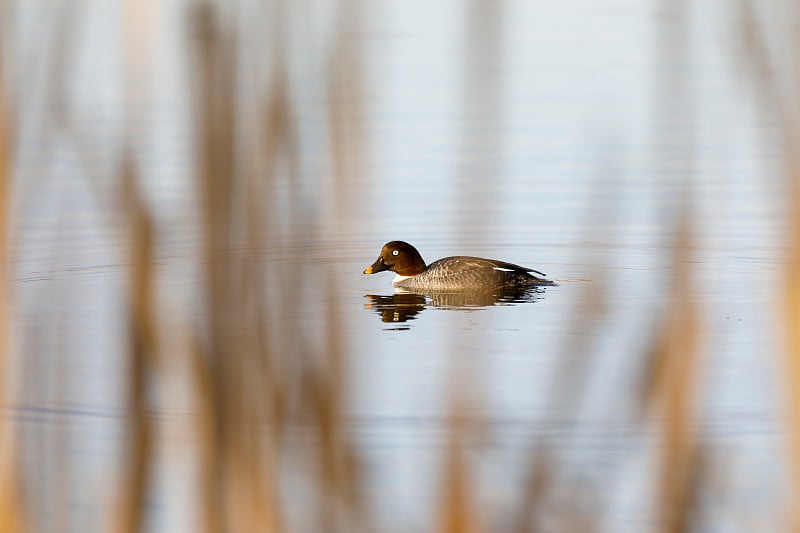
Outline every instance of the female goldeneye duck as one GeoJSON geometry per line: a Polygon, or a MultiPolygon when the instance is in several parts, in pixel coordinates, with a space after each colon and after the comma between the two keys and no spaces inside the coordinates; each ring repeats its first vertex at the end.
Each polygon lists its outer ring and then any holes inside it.
{"type": "Polygon", "coordinates": [[[393,241],[384,245],[377,260],[364,270],[363,274],[372,274],[387,270],[392,271],[397,274],[392,282],[394,286],[408,289],[433,290],[491,289],[505,287],[523,287],[539,285],[555,285],[552,281],[537,276],[546,276],[539,271],[506,262],[469,256],[456,256],[444,258],[434,262],[427,266],[418,251],[411,245],[402,241],[393,241]]]}

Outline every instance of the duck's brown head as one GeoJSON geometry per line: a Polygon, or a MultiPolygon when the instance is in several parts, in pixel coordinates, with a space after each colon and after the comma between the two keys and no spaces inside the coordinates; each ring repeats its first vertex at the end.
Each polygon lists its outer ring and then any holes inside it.
{"type": "Polygon", "coordinates": [[[402,241],[391,241],[383,246],[379,256],[375,262],[364,270],[363,274],[372,274],[387,270],[392,271],[402,276],[413,276],[421,273],[425,271],[426,267],[425,263],[418,251],[411,245],[402,241]]]}

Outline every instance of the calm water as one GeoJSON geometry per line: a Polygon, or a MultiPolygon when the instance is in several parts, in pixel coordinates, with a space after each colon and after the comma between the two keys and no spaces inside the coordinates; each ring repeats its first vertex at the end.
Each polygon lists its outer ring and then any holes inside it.
{"type": "MultiPolygon", "coordinates": [[[[501,63],[481,74],[500,79],[500,110],[485,151],[466,149],[463,137],[471,119],[463,110],[467,56],[459,2],[370,4],[357,44],[364,54],[363,170],[347,191],[354,199],[343,214],[330,207],[337,191],[314,172],[325,165],[311,156],[295,195],[317,217],[314,238],[277,247],[231,251],[264,259],[267,270],[280,276],[290,271],[308,281],[291,313],[277,315],[268,327],[306,329],[311,346],[321,342],[327,298],[335,298],[349,359],[347,432],[359,446],[369,501],[389,531],[428,531],[436,510],[451,389],[473,387],[467,415],[482,422],[467,438],[479,494],[499,528],[518,502],[526,462],[535,444],[549,444],[566,481],[555,508],[574,497],[575,513],[590,513],[602,504],[604,531],[638,531],[653,527],[654,455],[661,443],[653,427],[639,421],[644,358],[659,316],[670,296],[670,227],[683,177],[690,176],[696,225],[693,288],[702,319],[702,370],[696,429],[719,488],[718,501],[705,502],[701,522],[707,531],[773,530],[784,494],[783,440],[776,302],[782,265],[780,195],[773,124],[762,118],[736,64],[731,14],[719,5],[696,8],[691,54],[676,66],[657,51],[655,34],[675,21],[669,12],[633,1],[563,7],[544,2],[505,2],[501,63]],[[412,241],[428,262],[449,255],[478,255],[530,266],[561,282],[518,301],[468,303],[394,294],[390,274],[363,276],[385,241],[412,241]],[[669,69],[679,69],[689,81],[687,101],[661,102],[658,89],[669,69]],[[466,186],[481,163],[495,170],[490,188],[466,186]],[[590,323],[593,290],[603,293],[607,310],[597,325],[590,323]],[[318,289],[318,280],[330,274],[335,281],[332,295],[318,289]],[[576,382],[557,381],[566,367],[578,369],[576,382]]],[[[39,530],[53,530],[66,518],[72,531],[101,530],[125,434],[124,286],[127,261],[114,215],[114,188],[102,177],[113,170],[122,121],[121,75],[111,50],[113,9],[87,4],[84,40],[77,41],[74,80],[50,90],[66,100],[97,167],[87,167],[67,134],[47,122],[49,75],[20,60],[46,52],[32,31],[52,32],[57,17],[36,17],[36,7],[19,8],[14,84],[35,87],[15,99],[21,122],[17,167],[15,280],[19,352],[36,354],[17,363],[11,416],[21,421],[26,479],[39,530]]],[[[197,255],[185,73],[169,68],[184,63],[180,1],[164,7],[164,56],[157,60],[151,117],[135,125],[137,148],[147,155],[143,176],[161,233],[157,262],[160,320],[176,347],[187,337],[201,281],[197,255]]],[[[148,508],[154,531],[196,531],[198,516],[191,511],[194,447],[192,402],[178,362],[166,372],[174,383],[152,400],[163,446],[159,474],[148,508]]],[[[312,119],[318,111],[318,80],[327,32],[309,38],[309,57],[294,68],[303,146],[312,152],[320,146],[312,119]]],[[[286,496],[302,530],[302,512],[291,505],[300,490],[289,483],[286,496]]],[[[278,188],[279,202],[298,200],[288,188],[278,188]]]]}

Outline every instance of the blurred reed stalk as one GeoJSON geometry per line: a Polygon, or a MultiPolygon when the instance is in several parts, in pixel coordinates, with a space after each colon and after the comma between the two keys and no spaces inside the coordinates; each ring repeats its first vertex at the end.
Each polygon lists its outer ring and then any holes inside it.
{"type": "MultiPolygon", "coordinates": [[[[450,415],[448,419],[448,440],[442,459],[444,475],[440,510],[438,518],[437,531],[444,533],[476,533],[487,530],[483,524],[482,507],[476,495],[477,488],[471,464],[468,460],[467,440],[475,429],[467,414],[468,405],[464,402],[471,401],[468,394],[451,391],[450,415]]],[[[462,379],[459,383],[464,384],[462,379]]]]}
{"type": "MultiPolygon", "coordinates": [[[[496,196],[503,186],[500,182],[503,150],[498,133],[502,121],[503,63],[505,59],[503,44],[506,8],[503,3],[480,0],[472,0],[463,5],[463,43],[465,50],[461,76],[461,134],[457,175],[459,183],[454,192],[458,204],[457,237],[462,244],[486,243],[486,231],[495,215],[496,196]]],[[[478,488],[469,455],[469,440],[481,429],[469,413],[481,412],[486,392],[477,376],[479,372],[475,355],[484,353],[488,340],[475,332],[458,330],[450,341],[450,353],[454,355],[468,353],[468,357],[452,357],[448,394],[447,441],[441,463],[441,493],[436,528],[443,533],[476,533],[485,530],[478,488]]]]}
{"type": "MultiPolygon", "coordinates": [[[[343,334],[346,324],[337,293],[339,278],[335,269],[327,268],[323,289],[326,293],[325,349],[319,367],[312,369],[312,408],[322,444],[318,449],[322,473],[321,497],[325,504],[322,515],[326,519],[319,526],[334,531],[369,531],[375,527],[368,512],[361,478],[359,453],[351,440],[346,418],[348,395],[350,389],[349,350],[343,334]]],[[[327,66],[327,134],[330,145],[332,192],[329,211],[334,217],[323,223],[332,227],[336,239],[341,240],[349,233],[350,209],[358,200],[354,194],[361,177],[361,155],[363,151],[363,100],[361,52],[356,45],[362,26],[363,7],[360,0],[340,0],[334,21],[334,34],[327,66]]]]}
{"type": "Polygon", "coordinates": [[[688,200],[684,199],[674,236],[670,270],[672,277],[667,296],[667,306],[657,327],[648,358],[649,369],[643,382],[644,405],[649,405],[657,421],[657,428],[661,438],[657,463],[659,482],[655,504],[660,532],[673,532],[690,531],[702,482],[698,472],[703,472],[695,430],[698,374],[701,360],[698,347],[700,324],[693,296],[691,259],[693,222],[688,213],[688,200]]]}
{"type": "Polygon", "coordinates": [[[766,114],[776,119],[781,147],[781,168],[783,175],[783,197],[786,220],[784,243],[784,270],[779,299],[782,305],[782,321],[781,325],[784,351],[782,364],[786,372],[781,376],[789,421],[787,436],[790,462],[791,490],[786,511],[787,530],[800,530],[800,466],[800,153],[797,148],[800,144],[800,99],[797,94],[800,89],[800,56],[797,51],[800,44],[800,32],[797,25],[800,20],[800,10],[793,2],[788,5],[788,13],[773,9],[762,10],[763,5],[747,0],[742,0],[739,5],[739,20],[746,81],[754,84],[754,88],[766,114]],[[778,38],[787,37],[789,47],[779,49],[781,55],[771,54],[765,26],[776,16],[791,22],[790,26],[780,26],[789,33],[775,32],[778,38]]]}
{"type": "Polygon", "coordinates": [[[133,147],[136,132],[142,130],[151,100],[150,94],[156,42],[157,13],[155,3],[148,0],[125,0],[122,5],[122,41],[123,75],[125,82],[125,136],[119,177],[120,187],[121,223],[127,231],[129,275],[127,286],[128,385],[129,435],[125,442],[127,446],[118,511],[112,517],[116,531],[132,533],[146,529],[146,503],[151,489],[156,451],[155,423],[152,414],[152,399],[159,372],[157,363],[158,339],[158,325],[154,268],[155,256],[156,226],[141,190],[138,154],[133,147]]]}
{"type": "MultiPolygon", "coordinates": [[[[546,425],[555,425],[561,420],[577,421],[584,403],[584,396],[576,391],[583,391],[590,385],[592,366],[597,360],[592,357],[596,337],[603,334],[611,304],[608,272],[610,265],[593,270],[590,282],[582,285],[561,346],[558,359],[547,394],[548,404],[546,425]]],[[[576,496],[586,492],[576,486],[574,491],[563,491],[558,488],[574,483],[560,475],[562,469],[558,452],[549,438],[543,436],[535,442],[529,455],[514,519],[514,531],[522,533],[547,529],[544,524],[557,524],[559,530],[590,532],[598,529],[598,516],[586,516],[586,512],[565,512],[571,507],[580,509],[586,502],[576,500],[576,496]],[[564,492],[570,500],[564,502],[564,492]]],[[[608,178],[620,174],[617,165],[602,166],[598,163],[591,198],[609,198],[609,200],[589,203],[586,212],[584,241],[591,242],[593,238],[592,231],[597,227],[615,227],[614,218],[620,211],[615,194],[604,195],[615,183],[607,184],[608,178]]],[[[584,264],[597,264],[598,258],[593,257],[593,249],[589,246],[582,255],[584,264]]],[[[601,517],[605,502],[593,502],[601,517]]],[[[606,243],[614,240],[614,232],[605,232],[606,243]]]]}
{"type": "Polygon", "coordinates": [[[145,504],[149,491],[154,451],[154,424],[151,413],[149,397],[154,384],[153,379],[157,374],[157,333],[154,297],[154,229],[152,220],[138,190],[137,177],[130,155],[125,155],[122,176],[125,203],[124,210],[128,215],[127,225],[130,231],[130,279],[128,283],[128,336],[129,370],[128,399],[130,407],[130,436],[126,441],[128,445],[126,470],[123,479],[122,506],[118,515],[117,531],[134,533],[145,529],[145,504]]]}
{"type": "Polygon", "coordinates": [[[200,283],[205,290],[202,330],[198,331],[196,359],[201,451],[201,504],[205,513],[203,524],[208,532],[239,531],[280,531],[282,522],[277,499],[277,478],[270,443],[263,435],[263,398],[257,381],[253,381],[266,354],[256,336],[265,313],[251,311],[264,305],[259,298],[248,298],[248,282],[254,282],[259,274],[245,268],[243,258],[234,253],[241,214],[234,210],[242,190],[242,178],[236,163],[236,97],[239,53],[234,31],[215,5],[203,2],[192,7],[190,24],[195,40],[193,75],[195,81],[194,108],[198,169],[197,183],[199,195],[204,273],[200,283]]]}
{"type": "MultiPolygon", "coordinates": [[[[298,296],[305,281],[297,273],[250,255],[245,251],[278,248],[280,231],[288,231],[293,247],[310,240],[297,229],[309,221],[303,220],[299,195],[290,195],[287,206],[280,206],[276,186],[286,179],[291,190],[297,190],[301,169],[288,89],[288,72],[284,56],[288,6],[277,2],[263,20],[274,36],[269,44],[270,76],[264,93],[252,95],[238,84],[249,79],[240,62],[244,45],[239,39],[240,28],[213,3],[195,5],[190,23],[195,37],[193,76],[199,171],[197,182],[200,201],[205,297],[203,330],[197,332],[196,375],[203,449],[201,458],[204,523],[208,531],[281,531],[289,526],[281,498],[280,462],[286,459],[283,438],[292,408],[308,414],[317,439],[312,453],[316,455],[317,493],[306,513],[316,519],[319,528],[330,531],[351,531],[364,528],[365,514],[359,510],[363,497],[357,489],[355,453],[344,432],[346,353],[334,292],[336,279],[328,277],[321,290],[328,292],[323,353],[310,348],[306,331],[293,327],[270,337],[270,323],[298,314],[298,296]],[[282,226],[274,213],[285,207],[292,217],[282,226]]],[[[345,8],[331,48],[328,131],[330,135],[335,209],[332,224],[341,224],[348,203],[345,178],[352,174],[353,147],[343,143],[352,133],[347,129],[358,109],[350,92],[359,73],[351,68],[354,58],[352,24],[358,10],[345,8]]],[[[318,217],[319,213],[305,209],[305,216],[318,217]]],[[[343,7],[358,8],[354,3],[343,3],[343,7]]]]}
{"type": "MultiPolygon", "coordinates": [[[[288,69],[278,41],[268,91],[242,107],[242,50],[245,40],[218,3],[192,3],[190,26],[195,37],[191,67],[198,168],[196,178],[202,246],[202,308],[194,338],[193,362],[200,440],[200,523],[207,532],[288,530],[287,507],[281,498],[281,468],[286,465],[289,418],[306,416],[316,439],[311,452],[317,471],[314,502],[307,506],[319,531],[369,530],[372,525],[360,481],[358,450],[349,441],[346,414],[348,353],[340,309],[335,299],[336,275],[328,272],[324,279],[326,323],[318,325],[325,348],[318,353],[303,330],[293,326],[278,334],[264,325],[284,315],[296,316],[302,279],[296,272],[286,273],[245,251],[278,246],[276,185],[286,171],[290,187],[298,188],[303,156],[297,149],[298,128],[292,115],[288,69]],[[240,142],[243,131],[258,131],[258,142],[240,142]],[[291,371],[290,361],[299,361],[300,377],[291,371]],[[268,295],[268,281],[279,289],[268,295]]],[[[696,382],[701,360],[698,348],[700,324],[692,293],[691,253],[695,228],[686,197],[682,197],[669,250],[672,278],[666,305],[648,351],[649,370],[642,382],[642,398],[656,420],[661,440],[656,504],[661,531],[683,531],[690,528],[700,461],[694,429],[696,382]]],[[[156,368],[158,327],[153,262],[158,229],[140,190],[136,154],[128,151],[122,172],[131,258],[129,285],[130,445],[119,530],[134,531],[145,529],[145,506],[156,443],[147,404],[156,368]]],[[[335,224],[341,232],[358,147],[348,143],[361,114],[360,76],[354,40],[360,4],[342,1],[329,63],[327,132],[331,153],[335,224]]],[[[449,433],[443,461],[442,504],[435,527],[443,533],[486,530],[467,451],[475,389],[458,390],[461,385],[481,382],[464,378],[471,369],[461,367],[462,376],[451,389],[449,433]]],[[[478,113],[464,139],[465,151],[494,157],[501,147],[481,132],[498,118],[501,82],[483,74],[502,60],[502,7],[482,2],[472,2],[465,37],[477,59],[471,66],[463,106],[478,113]]],[[[794,123],[785,126],[790,225],[785,293],[788,366],[792,388],[795,487],[800,485],[800,330],[800,173],[794,150],[797,136],[794,123]]],[[[577,399],[565,405],[574,415],[580,408],[579,391],[588,374],[591,344],[609,307],[608,296],[598,280],[587,288],[583,313],[576,313],[571,332],[591,332],[565,344],[568,358],[558,371],[551,395],[559,406],[568,394],[577,399]]],[[[8,218],[11,122],[4,106],[3,77],[0,70],[0,275],[0,383],[7,382],[9,325],[8,218]]],[[[534,448],[516,527],[520,533],[541,528],[540,518],[557,484],[559,465],[545,444],[534,448]]],[[[18,492],[12,430],[6,416],[0,423],[0,532],[25,530],[24,507],[18,492]]],[[[466,206],[493,193],[495,164],[482,160],[462,167],[466,206]]],[[[291,242],[304,216],[319,217],[319,212],[292,204],[288,232],[291,242]]],[[[574,530],[589,531],[597,526],[560,508],[562,524],[574,530]]],[[[763,68],[768,62],[754,46],[756,61],[763,68]]],[[[284,20],[279,9],[274,31],[284,20]]],[[[479,220],[484,223],[493,213],[485,211],[479,220]]],[[[456,365],[471,364],[460,357],[456,365]]]]}
{"type": "MultiPolygon", "coordinates": [[[[672,229],[664,248],[670,268],[664,309],[656,326],[646,362],[647,368],[642,381],[643,403],[655,419],[659,440],[656,465],[658,485],[654,504],[658,530],[668,533],[687,531],[693,528],[703,484],[700,473],[704,471],[696,430],[699,378],[702,360],[699,342],[702,327],[694,296],[693,277],[694,236],[696,229],[693,211],[695,143],[696,81],[689,68],[681,72],[673,67],[691,64],[690,26],[693,13],[691,3],[686,1],[663,1],[660,7],[669,16],[658,27],[655,37],[658,70],[656,74],[654,119],[657,127],[667,124],[677,115],[689,126],[679,137],[666,129],[658,128],[659,151],[652,158],[657,173],[667,166],[667,153],[677,160],[676,192],[661,201],[663,212],[663,227],[672,229]],[[667,151],[671,146],[677,153],[667,151]]],[[[663,179],[670,179],[670,174],[663,174],[663,179]]]]}
{"type": "Polygon", "coordinates": [[[785,341],[785,362],[787,371],[786,376],[789,382],[786,393],[791,423],[789,434],[791,455],[792,491],[789,524],[790,529],[795,530],[800,529],[800,509],[796,502],[800,501],[800,161],[797,157],[797,143],[800,139],[794,127],[792,136],[795,142],[787,145],[788,150],[784,153],[786,169],[785,173],[788,193],[786,197],[787,209],[789,214],[786,241],[786,254],[783,287],[783,326],[785,341]]]}
{"type": "Polygon", "coordinates": [[[0,533],[16,533],[28,530],[25,518],[24,503],[21,496],[15,428],[9,413],[9,377],[6,371],[10,368],[11,330],[10,326],[12,298],[10,287],[11,274],[10,267],[9,214],[11,193],[12,151],[12,120],[8,106],[8,86],[6,82],[6,61],[8,57],[5,46],[7,41],[4,26],[0,23],[0,408],[2,412],[0,419],[0,533]]]}

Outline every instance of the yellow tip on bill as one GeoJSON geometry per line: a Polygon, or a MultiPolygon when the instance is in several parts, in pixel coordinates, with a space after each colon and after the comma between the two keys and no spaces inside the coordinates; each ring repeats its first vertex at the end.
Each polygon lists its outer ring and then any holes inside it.
{"type": "Polygon", "coordinates": [[[363,274],[371,274],[373,273],[372,266],[368,266],[363,272],[363,274]]]}

